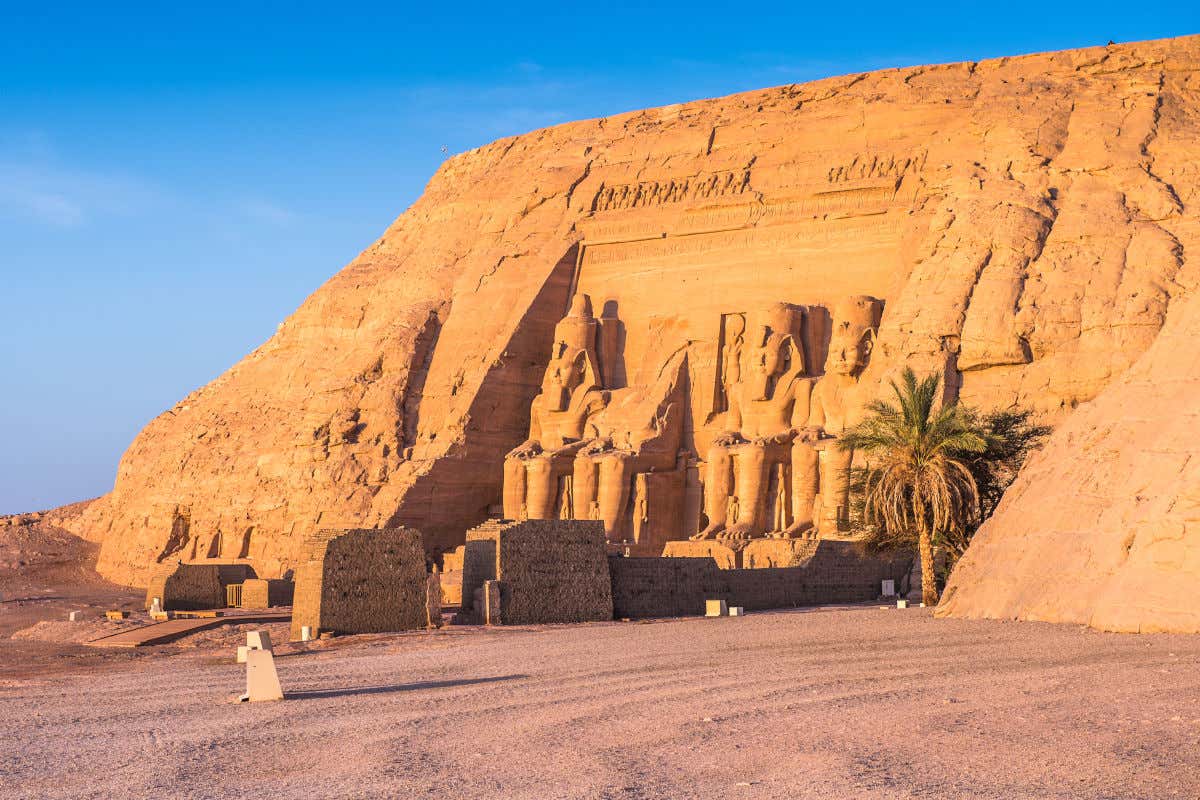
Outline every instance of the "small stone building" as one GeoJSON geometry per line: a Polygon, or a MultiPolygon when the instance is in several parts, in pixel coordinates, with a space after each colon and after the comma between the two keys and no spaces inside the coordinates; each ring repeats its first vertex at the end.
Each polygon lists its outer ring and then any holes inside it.
{"type": "Polygon", "coordinates": [[[481,609],[475,608],[477,591],[482,593],[486,581],[497,581],[500,592],[500,621],[504,624],[562,623],[611,620],[613,609],[612,593],[603,523],[596,521],[564,520],[528,520],[522,522],[490,521],[468,532],[463,562],[462,600],[464,615],[482,622],[481,609]]]}
{"type": "Polygon", "coordinates": [[[274,579],[246,579],[242,584],[241,597],[241,607],[248,609],[261,609],[292,605],[295,584],[290,580],[274,579]]]}
{"type": "Polygon", "coordinates": [[[427,576],[421,532],[400,527],[377,529],[321,530],[306,541],[306,559],[295,569],[295,589],[291,633],[292,640],[301,638],[302,627],[309,626],[314,636],[323,631],[349,634],[399,631],[425,628],[429,620],[427,605],[427,576]]]}
{"type": "Polygon", "coordinates": [[[150,609],[154,598],[160,598],[163,610],[175,611],[216,609],[228,606],[227,586],[241,584],[248,579],[257,578],[254,569],[247,563],[177,563],[161,565],[151,576],[147,590],[145,608],[150,609]]]}

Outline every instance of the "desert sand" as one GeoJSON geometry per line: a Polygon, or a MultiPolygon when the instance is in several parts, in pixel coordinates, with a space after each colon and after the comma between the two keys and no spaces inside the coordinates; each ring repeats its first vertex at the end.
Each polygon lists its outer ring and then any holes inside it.
{"type": "Polygon", "coordinates": [[[1200,639],[1186,636],[1105,634],[1076,626],[932,619],[925,610],[863,607],[763,613],[746,617],[488,629],[465,626],[403,635],[346,637],[305,650],[278,647],[277,665],[289,700],[247,706],[229,702],[244,679],[229,650],[160,647],[100,670],[9,680],[0,685],[0,740],[6,742],[0,793],[4,798],[244,797],[633,798],[1191,798],[1200,793],[1200,672],[1200,639]]]}

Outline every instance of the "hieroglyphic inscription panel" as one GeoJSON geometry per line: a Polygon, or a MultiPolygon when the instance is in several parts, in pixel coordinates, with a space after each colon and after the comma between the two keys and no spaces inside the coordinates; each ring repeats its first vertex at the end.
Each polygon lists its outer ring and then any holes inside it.
{"type": "Polygon", "coordinates": [[[827,173],[827,181],[834,184],[874,178],[893,178],[898,181],[910,173],[923,171],[928,155],[927,151],[921,150],[906,156],[900,155],[859,154],[847,162],[831,167],[827,173]]]}
{"type": "Polygon", "coordinates": [[[726,170],[690,176],[601,187],[593,200],[592,211],[597,212],[647,207],[675,203],[701,201],[741,194],[750,188],[750,167],[739,170],[726,170]]]}

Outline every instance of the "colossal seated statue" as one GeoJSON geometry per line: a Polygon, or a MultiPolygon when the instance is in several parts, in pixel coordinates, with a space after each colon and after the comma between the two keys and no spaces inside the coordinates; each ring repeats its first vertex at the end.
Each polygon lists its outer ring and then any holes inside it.
{"type": "Polygon", "coordinates": [[[683,475],[678,466],[686,403],[684,388],[687,371],[687,353],[683,350],[671,357],[661,369],[653,385],[624,388],[612,392],[610,402],[596,417],[593,423],[598,435],[582,447],[575,457],[573,476],[575,516],[603,520],[609,543],[638,545],[657,556],[671,529],[678,527],[678,510],[682,502],[683,475]],[[675,476],[656,480],[657,473],[675,472],[675,476]],[[664,536],[649,536],[650,528],[664,536]],[[653,486],[658,496],[650,497],[653,486]]]}
{"type": "Polygon", "coordinates": [[[775,303],[748,327],[749,335],[735,341],[723,372],[727,405],[723,422],[724,432],[716,437],[706,456],[705,509],[709,524],[692,538],[742,540],[793,527],[797,497],[787,471],[794,430],[808,420],[810,382],[804,379],[806,369],[803,331],[804,309],[793,304],[775,303]]]}
{"type": "Polygon", "coordinates": [[[573,462],[576,453],[595,432],[588,424],[607,402],[597,350],[600,326],[593,314],[590,298],[582,293],[574,296],[568,314],[556,325],[551,355],[543,380],[541,393],[533,399],[530,414],[530,431],[527,440],[507,454],[504,464],[503,489],[503,515],[515,520],[570,518],[573,503],[571,481],[573,462]]]}
{"type": "Polygon", "coordinates": [[[866,394],[871,390],[860,381],[863,370],[867,367],[877,334],[883,308],[883,302],[870,296],[853,296],[841,302],[834,311],[834,324],[823,376],[816,382],[812,392],[809,420],[805,430],[796,443],[797,461],[818,466],[808,474],[817,476],[815,509],[816,529],[819,536],[836,535],[848,523],[849,489],[853,453],[834,446],[837,437],[860,420],[867,404],[873,397],[866,394]]]}

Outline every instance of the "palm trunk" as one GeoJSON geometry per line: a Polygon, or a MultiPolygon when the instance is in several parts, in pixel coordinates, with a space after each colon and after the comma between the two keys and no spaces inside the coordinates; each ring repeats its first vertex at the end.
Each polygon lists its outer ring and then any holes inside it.
{"type": "Polygon", "coordinates": [[[918,528],[918,550],[921,566],[922,602],[927,608],[931,608],[937,604],[938,599],[934,569],[934,560],[931,534],[924,505],[919,493],[915,493],[913,498],[918,528]]]}

